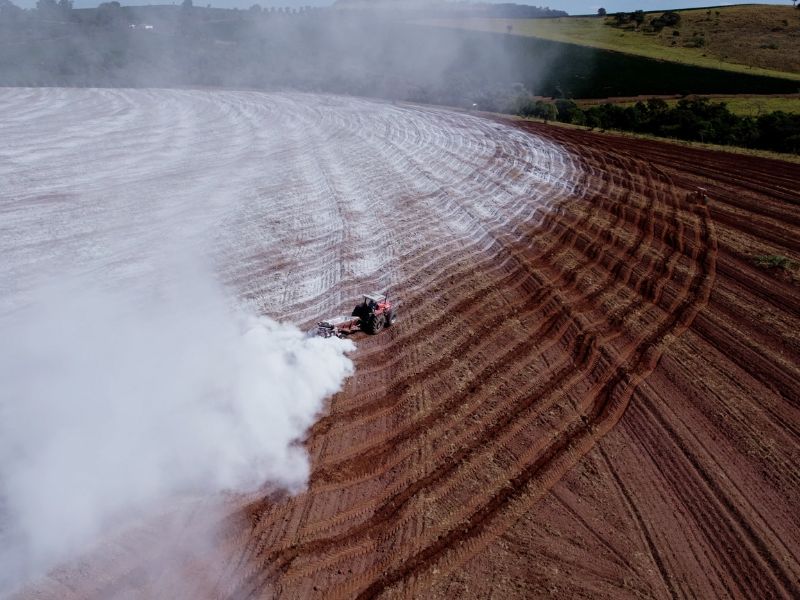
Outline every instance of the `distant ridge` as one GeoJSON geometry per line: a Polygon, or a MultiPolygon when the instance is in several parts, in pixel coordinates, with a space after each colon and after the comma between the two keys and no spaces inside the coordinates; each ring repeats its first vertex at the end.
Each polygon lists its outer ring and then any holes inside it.
{"type": "Polygon", "coordinates": [[[493,4],[487,3],[447,2],[442,1],[430,2],[423,0],[337,0],[333,5],[334,9],[357,10],[399,10],[418,13],[423,13],[427,16],[470,17],[501,18],[552,18],[568,16],[567,12],[548,8],[522,4],[508,3],[493,4]]]}

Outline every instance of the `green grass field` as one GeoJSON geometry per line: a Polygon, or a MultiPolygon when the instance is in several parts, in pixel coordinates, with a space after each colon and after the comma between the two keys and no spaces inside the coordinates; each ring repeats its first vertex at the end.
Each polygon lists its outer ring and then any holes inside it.
{"type": "MultiPolygon", "coordinates": [[[[757,5],[741,5],[710,10],[700,9],[678,11],[683,20],[677,28],[666,28],[660,33],[648,33],[629,27],[624,29],[607,25],[614,20],[610,17],[566,17],[554,19],[500,19],[478,18],[425,20],[423,24],[534,37],[616,51],[661,60],[739,72],[800,80],[800,36],[800,11],[789,6],[757,5]],[[685,47],[701,38],[703,47],[685,47]]],[[[647,22],[663,12],[647,13],[647,22]]]]}
{"type": "Polygon", "coordinates": [[[732,113],[742,116],[751,116],[756,117],[762,114],[777,111],[781,111],[793,114],[800,114],[800,97],[791,97],[787,98],[773,97],[737,97],[735,98],[713,98],[714,101],[725,102],[732,113]]]}
{"type": "MultiPolygon", "coordinates": [[[[724,102],[730,111],[736,115],[756,117],[774,111],[781,111],[792,114],[800,114],[800,96],[783,97],[765,96],[706,96],[713,102],[724,102]]],[[[605,100],[575,100],[582,109],[590,106],[607,102],[626,107],[634,105],[639,99],[618,98],[605,100]]],[[[664,98],[668,105],[673,106],[677,104],[679,98],[664,98]]]]}

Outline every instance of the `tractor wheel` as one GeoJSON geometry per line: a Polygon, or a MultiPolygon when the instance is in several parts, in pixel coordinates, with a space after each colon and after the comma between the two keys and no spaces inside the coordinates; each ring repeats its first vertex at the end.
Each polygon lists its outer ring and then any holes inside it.
{"type": "Polygon", "coordinates": [[[390,327],[395,323],[396,319],[396,312],[393,310],[387,314],[386,317],[385,327],[390,327]]]}
{"type": "Polygon", "coordinates": [[[365,331],[370,334],[376,334],[380,332],[383,328],[384,324],[384,315],[372,315],[366,322],[366,326],[365,331]]]}

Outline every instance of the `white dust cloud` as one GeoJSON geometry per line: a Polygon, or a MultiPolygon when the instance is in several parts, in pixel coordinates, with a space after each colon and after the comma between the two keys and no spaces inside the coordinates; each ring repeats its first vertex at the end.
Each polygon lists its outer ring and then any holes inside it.
{"type": "Polygon", "coordinates": [[[254,489],[268,482],[294,491],[303,487],[309,472],[308,458],[298,441],[319,413],[326,398],[337,391],[354,366],[346,354],[353,344],[335,339],[306,338],[297,328],[235,310],[213,277],[182,273],[160,278],[151,286],[116,284],[103,286],[82,277],[39,288],[29,305],[0,319],[0,595],[80,552],[104,533],[178,495],[254,489]]]}

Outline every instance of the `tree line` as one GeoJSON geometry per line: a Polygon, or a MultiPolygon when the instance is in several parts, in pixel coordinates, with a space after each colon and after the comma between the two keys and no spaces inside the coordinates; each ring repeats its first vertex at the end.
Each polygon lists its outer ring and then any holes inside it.
{"type": "Polygon", "coordinates": [[[581,108],[574,101],[564,99],[552,101],[536,100],[529,98],[518,98],[509,108],[508,112],[526,117],[534,117],[601,129],[610,129],[655,135],[655,136],[723,145],[730,145],[788,153],[800,154],[800,115],[777,111],[754,117],[736,115],[729,110],[725,102],[713,102],[706,98],[684,98],[671,107],[663,99],[653,98],[628,107],[610,103],[581,108]]]}

